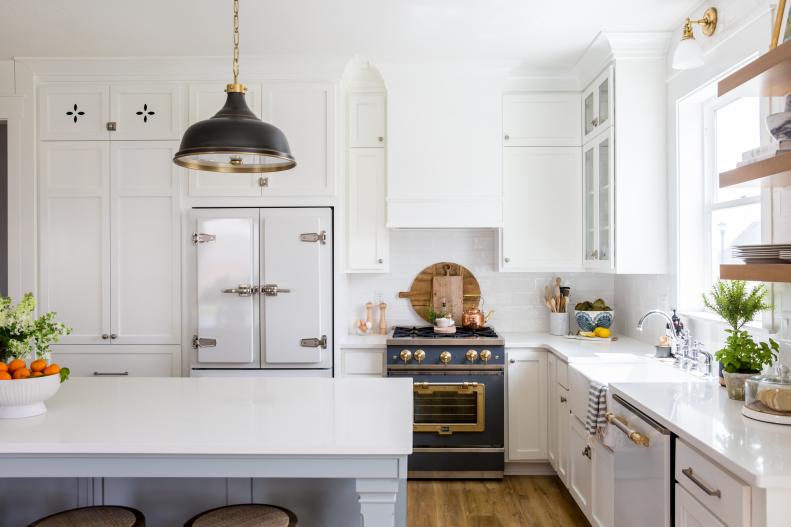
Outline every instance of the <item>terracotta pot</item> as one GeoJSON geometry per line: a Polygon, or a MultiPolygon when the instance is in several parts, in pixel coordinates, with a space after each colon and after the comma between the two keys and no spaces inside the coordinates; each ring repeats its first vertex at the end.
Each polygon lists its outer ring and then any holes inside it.
{"type": "Polygon", "coordinates": [[[745,386],[746,380],[756,374],[752,373],[731,373],[724,371],[725,386],[730,399],[743,401],[745,398],[745,386]]]}

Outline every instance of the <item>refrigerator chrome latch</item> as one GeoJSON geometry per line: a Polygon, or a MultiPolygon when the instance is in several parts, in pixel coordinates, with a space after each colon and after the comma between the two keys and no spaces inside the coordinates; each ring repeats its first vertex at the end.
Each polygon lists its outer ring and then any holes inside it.
{"type": "Polygon", "coordinates": [[[281,293],[290,293],[292,290],[285,288],[281,288],[276,284],[265,284],[260,287],[260,293],[266,296],[277,296],[281,293]]]}
{"type": "Polygon", "coordinates": [[[192,346],[194,349],[216,347],[217,342],[216,339],[208,338],[199,338],[198,335],[193,335],[192,346]]]}
{"type": "Polygon", "coordinates": [[[323,334],[321,338],[308,338],[300,340],[300,346],[305,347],[311,347],[313,348],[320,347],[323,349],[327,349],[327,336],[323,334]]]}
{"type": "Polygon", "coordinates": [[[206,243],[216,241],[216,235],[204,233],[193,233],[192,238],[192,243],[195,245],[202,243],[206,243]]]}
{"type": "Polygon", "coordinates": [[[223,289],[221,293],[228,294],[235,294],[241,297],[249,297],[253,295],[258,293],[258,287],[245,284],[239,284],[238,288],[223,289]]]}
{"type": "Polygon", "coordinates": [[[319,233],[306,233],[300,234],[299,241],[306,242],[319,242],[324,246],[327,242],[327,234],[325,230],[323,230],[319,233]]]}

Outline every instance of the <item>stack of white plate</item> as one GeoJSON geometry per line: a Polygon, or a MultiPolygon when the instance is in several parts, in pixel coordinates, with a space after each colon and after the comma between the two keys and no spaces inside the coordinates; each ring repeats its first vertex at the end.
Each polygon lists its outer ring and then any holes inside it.
{"type": "Polygon", "coordinates": [[[736,258],[742,259],[747,263],[787,263],[791,264],[791,244],[763,244],[759,245],[742,245],[732,247],[732,255],[736,258]]]}

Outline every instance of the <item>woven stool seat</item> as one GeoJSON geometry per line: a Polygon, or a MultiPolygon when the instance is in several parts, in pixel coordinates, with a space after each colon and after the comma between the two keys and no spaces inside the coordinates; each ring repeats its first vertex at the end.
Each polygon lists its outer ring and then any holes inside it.
{"type": "Polygon", "coordinates": [[[60,512],[35,521],[28,527],[144,527],[145,523],[143,513],[132,508],[117,506],[95,506],[73,509],[60,512]]]}
{"type": "Polygon", "coordinates": [[[293,527],[297,525],[297,518],[292,512],[276,506],[260,504],[241,504],[222,507],[206,511],[194,517],[186,523],[184,527],[293,527]]]}

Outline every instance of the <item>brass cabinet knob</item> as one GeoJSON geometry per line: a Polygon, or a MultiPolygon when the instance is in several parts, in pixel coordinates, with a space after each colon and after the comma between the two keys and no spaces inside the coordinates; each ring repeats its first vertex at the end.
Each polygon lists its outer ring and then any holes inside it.
{"type": "Polygon", "coordinates": [[[450,362],[452,357],[451,353],[447,351],[443,351],[440,355],[439,357],[441,362],[446,365],[450,362]]]}
{"type": "Polygon", "coordinates": [[[488,362],[491,358],[491,351],[487,349],[485,349],[481,351],[480,355],[480,359],[484,362],[488,362]]]}
{"type": "Polygon", "coordinates": [[[400,358],[405,364],[409,362],[412,358],[412,353],[409,349],[405,349],[400,352],[400,358]]]}
{"type": "Polygon", "coordinates": [[[478,355],[477,351],[473,349],[471,349],[466,352],[465,358],[466,356],[467,361],[471,362],[475,362],[476,358],[477,359],[478,355]]]}
{"type": "Polygon", "coordinates": [[[414,354],[414,358],[418,363],[422,363],[422,362],[425,358],[426,354],[424,350],[420,349],[417,349],[414,354]]]}

